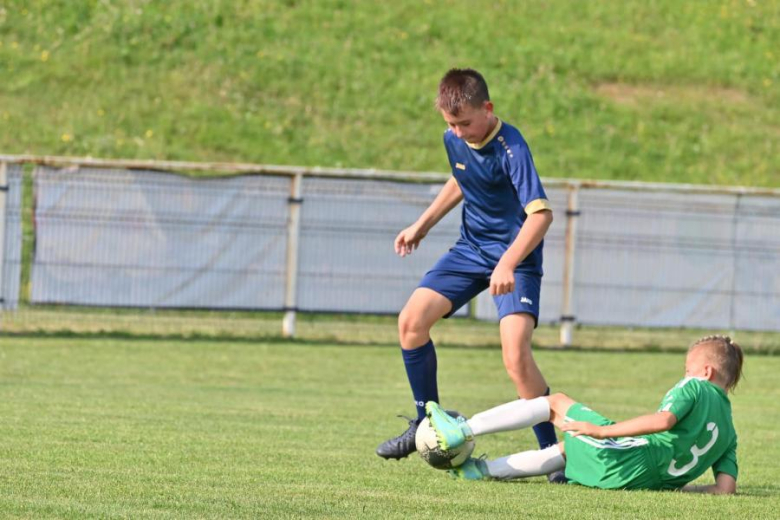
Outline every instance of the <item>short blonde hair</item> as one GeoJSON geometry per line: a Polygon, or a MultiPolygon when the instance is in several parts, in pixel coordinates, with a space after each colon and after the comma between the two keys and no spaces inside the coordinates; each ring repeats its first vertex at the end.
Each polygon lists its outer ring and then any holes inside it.
{"type": "Polygon", "coordinates": [[[732,392],[738,383],[742,375],[742,368],[744,355],[741,347],[728,336],[720,335],[709,335],[701,338],[694,342],[689,348],[689,352],[700,347],[706,347],[708,356],[717,367],[723,378],[727,390],[732,392]]]}

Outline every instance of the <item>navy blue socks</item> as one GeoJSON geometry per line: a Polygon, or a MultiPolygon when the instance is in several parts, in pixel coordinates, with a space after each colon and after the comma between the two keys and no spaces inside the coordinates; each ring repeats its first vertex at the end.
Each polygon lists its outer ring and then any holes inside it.
{"type": "Polygon", "coordinates": [[[411,350],[401,350],[408,378],[416,405],[419,423],[425,416],[425,402],[430,401],[439,402],[437,379],[437,359],[433,341],[429,340],[426,344],[421,347],[411,350]]]}
{"type": "MultiPolygon", "coordinates": [[[[534,434],[535,432],[540,449],[544,449],[550,446],[557,444],[557,440],[555,430],[553,424],[548,421],[533,426],[534,434]]],[[[544,395],[549,397],[550,393],[549,386],[544,395]]]]}

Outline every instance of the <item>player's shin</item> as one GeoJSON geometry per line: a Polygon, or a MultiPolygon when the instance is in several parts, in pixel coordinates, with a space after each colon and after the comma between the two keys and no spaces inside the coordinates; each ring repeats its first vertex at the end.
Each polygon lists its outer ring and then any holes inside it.
{"type": "MultiPolygon", "coordinates": [[[[546,421],[535,425],[533,428],[535,435],[539,444],[540,449],[544,449],[557,443],[555,429],[552,423],[546,421]]],[[[549,396],[550,394],[549,386],[543,396],[549,396]]]]}
{"type": "Polygon", "coordinates": [[[425,416],[425,403],[429,401],[439,402],[437,382],[437,358],[433,341],[429,340],[424,346],[411,350],[402,350],[403,359],[411,389],[414,397],[417,410],[417,420],[418,424],[425,416]]]}
{"type": "Polygon", "coordinates": [[[487,470],[490,477],[502,480],[531,477],[545,475],[561,470],[565,467],[565,459],[557,445],[541,450],[526,451],[491,461],[486,461],[487,470]]]}
{"type": "Polygon", "coordinates": [[[469,419],[467,423],[474,435],[480,435],[504,431],[516,430],[530,427],[542,422],[549,421],[550,417],[550,408],[549,401],[543,397],[526,400],[518,400],[503,404],[475,415],[469,419]]]}

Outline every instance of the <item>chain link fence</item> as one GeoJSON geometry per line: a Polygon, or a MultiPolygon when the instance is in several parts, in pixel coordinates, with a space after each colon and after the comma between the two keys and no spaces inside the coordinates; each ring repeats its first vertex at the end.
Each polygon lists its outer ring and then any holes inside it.
{"type": "MultiPolygon", "coordinates": [[[[398,231],[415,221],[447,179],[444,175],[246,165],[117,161],[1,156],[3,182],[2,331],[62,331],[200,334],[252,335],[263,322],[278,335],[283,319],[287,336],[294,334],[299,313],[395,316],[427,269],[457,240],[460,221],[459,207],[444,218],[409,258],[397,258],[391,246],[398,231]]],[[[544,179],[556,218],[545,240],[540,323],[562,327],[561,343],[570,343],[574,325],[780,331],[780,190],[544,179]]],[[[484,293],[456,315],[484,321],[496,319],[491,297],[484,293]]],[[[477,332],[485,327],[467,320],[477,332]]]]}

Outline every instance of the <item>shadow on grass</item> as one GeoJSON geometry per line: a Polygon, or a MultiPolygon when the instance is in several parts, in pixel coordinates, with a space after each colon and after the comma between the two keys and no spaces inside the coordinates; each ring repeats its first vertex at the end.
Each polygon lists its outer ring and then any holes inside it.
{"type": "Polygon", "coordinates": [[[748,497],[776,497],[780,496],[780,486],[776,485],[771,485],[759,486],[750,485],[746,486],[738,487],[737,496],[748,497]]]}

